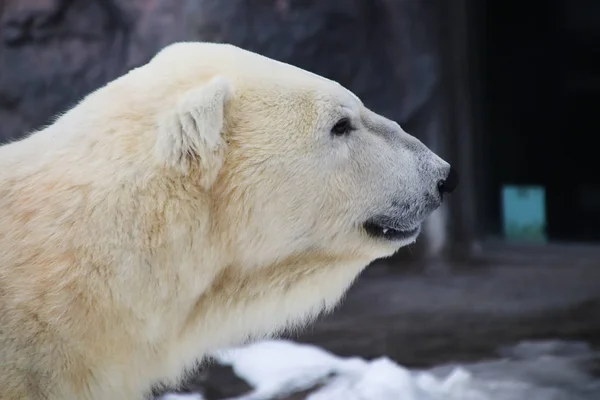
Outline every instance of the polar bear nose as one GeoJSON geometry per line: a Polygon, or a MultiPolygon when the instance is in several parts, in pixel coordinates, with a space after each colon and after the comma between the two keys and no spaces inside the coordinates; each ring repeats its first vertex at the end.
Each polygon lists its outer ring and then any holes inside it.
{"type": "Polygon", "coordinates": [[[451,167],[447,176],[445,179],[438,181],[438,184],[437,184],[440,195],[443,197],[444,194],[450,194],[455,190],[458,185],[458,175],[455,170],[451,167]]]}

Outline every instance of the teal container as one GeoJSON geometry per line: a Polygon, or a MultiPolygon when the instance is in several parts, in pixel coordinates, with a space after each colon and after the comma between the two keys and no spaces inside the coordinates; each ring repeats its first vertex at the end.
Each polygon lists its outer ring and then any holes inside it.
{"type": "Polygon", "coordinates": [[[505,185],[502,189],[502,199],[503,227],[505,239],[512,241],[545,243],[547,241],[546,232],[546,203],[545,188],[540,186],[510,185],[505,185]]]}

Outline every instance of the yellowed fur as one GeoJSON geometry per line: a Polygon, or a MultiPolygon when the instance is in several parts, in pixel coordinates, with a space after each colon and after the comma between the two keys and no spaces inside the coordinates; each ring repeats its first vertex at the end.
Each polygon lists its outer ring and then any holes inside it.
{"type": "Polygon", "coordinates": [[[448,166],[395,124],[368,111],[356,97],[334,82],[231,46],[194,43],[170,45],[150,62],[93,93],[47,127],[19,141],[0,147],[0,399],[92,400],[141,399],[157,382],[174,382],[206,352],[299,324],[334,306],[362,269],[375,258],[386,256],[415,239],[394,243],[368,237],[360,225],[396,192],[409,199],[440,178],[426,165],[448,166]],[[328,134],[331,124],[345,111],[355,119],[370,118],[370,127],[360,125],[354,134],[365,135],[365,143],[344,143],[328,134]],[[384,138],[377,129],[396,132],[399,142],[384,138]]]}

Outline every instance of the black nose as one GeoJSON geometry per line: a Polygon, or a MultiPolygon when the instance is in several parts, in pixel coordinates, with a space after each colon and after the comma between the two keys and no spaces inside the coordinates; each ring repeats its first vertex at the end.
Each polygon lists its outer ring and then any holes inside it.
{"type": "Polygon", "coordinates": [[[458,175],[454,169],[450,168],[448,175],[445,180],[440,180],[438,183],[438,189],[441,195],[448,194],[452,193],[458,185],[458,175]]]}

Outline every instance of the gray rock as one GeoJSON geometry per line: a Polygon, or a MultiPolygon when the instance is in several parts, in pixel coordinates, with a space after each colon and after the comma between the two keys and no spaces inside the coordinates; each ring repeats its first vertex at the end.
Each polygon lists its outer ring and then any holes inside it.
{"type": "MultiPolygon", "coordinates": [[[[439,78],[434,40],[436,1],[413,0],[216,0],[6,0],[0,7],[0,141],[19,137],[50,122],[54,116],[73,105],[88,93],[132,68],[145,62],[168,43],[180,40],[203,40],[232,43],[282,61],[288,62],[338,81],[358,94],[373,109],[404,124],[410,124],[411,118],[427,108],[439,78]]],[[[411,132],[419,136],[420,130],[417,125],[411,132]]]]}

